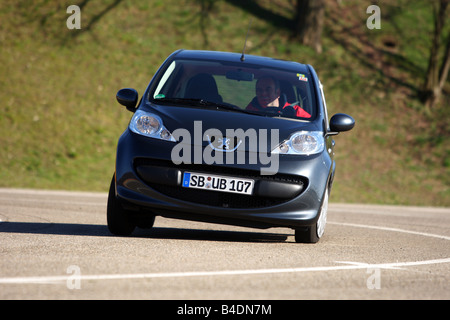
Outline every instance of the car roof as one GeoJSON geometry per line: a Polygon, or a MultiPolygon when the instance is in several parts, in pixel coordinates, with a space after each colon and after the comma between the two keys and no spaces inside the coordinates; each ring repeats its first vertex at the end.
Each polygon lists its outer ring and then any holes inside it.
{"type": "MultiPolygon", "coordinates": [[[[220,61],[233,62],[237,62],[241,61],[242,53],[223,52],[219,51],[195,50],[186,50],[182,49],[173,54],[178,58],[194,59],[220,61]]],[[[294,70],[298,71],[309,72],[307,64],[304,64],[292,61],[282,60],[268,57],[245,54],[245,59],[241,62],[244,64],[246,63],[256,65],[279,68],[279,69],[294,70]]]]}

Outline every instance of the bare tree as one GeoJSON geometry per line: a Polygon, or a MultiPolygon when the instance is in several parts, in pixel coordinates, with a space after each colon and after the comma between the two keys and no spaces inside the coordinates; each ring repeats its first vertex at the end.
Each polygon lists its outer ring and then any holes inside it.
{"type": "Polygon", "coordinates": [[[215,4],[214,0],[197,0],[197,3],[198,1],[200,5],[199,20],[199,24],[201,31],[201,32],[203,39],[203,45],[206,47],[210,46],[209,45],[209,40],[207,31],[208,27],[208,21],[215,4]]]}
{"type": "Polygon", "coordinates": [[[422,99],[428,109],[431,109],[438,101],[442,93],[442,90],[448,76],[450,65],[450,33],[446,39],[446,46],[444,56],[442,62],[439,64],[439,52],[442,45],[441,40],[445,22],[447,18],[447,8],[450,2],[450,0],[440,0],[435,2],[434,7],[434,20],[435,22],[433,38],[430,54],[427,73],[426,76],[422,91],[422,99]]]}
{"type": "Polygon", "coordinates": [[[321,53],[322,51],[321,39],[324,20],[325,4],[325,0],[297,0],[297,9],[295,21],[295,34],[299,39],[302,44],[312,47],[316,52],[321,53]]]}

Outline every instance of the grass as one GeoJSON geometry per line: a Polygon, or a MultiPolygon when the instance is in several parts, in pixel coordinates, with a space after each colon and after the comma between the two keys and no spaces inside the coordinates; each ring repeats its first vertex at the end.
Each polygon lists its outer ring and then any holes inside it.
{"type": "Polygon", "coordinates": [[[175,0],[143,2],[103,0],[89,1],[81,8],[81,30],[67,30],[66,25],[66,8],[73,2],[38,0],[32,2],[7,0],[0,3],[0,102],[0,187],[7,187],[107,191],[113,171],[117,139],[126,127],[132,114],[115,102],[115,94],[121,87],[135,87],[141,94],[164,58],[179,48],[241,52],[250,18],[252,22],[247,49],[249,53],[308,63],[315,67],[324,84],[329,113],[350,113],[358,121],[354,130],[336,137],[337,173],[330,201],[394,204],[450,206],[450,196],[449,99],[447,82],[447,94],[439,106],[429,113],[424,110],[416,94],[425,74],[432,27],[431,7],[427,1],[380,2],[382,17],[382,29],[368,30],[364,24],[368,16],[365,11],[370,1],[327,2],[327,18],[323,38],[323,53],[319,55],[309,48],[300,45],[293,39],[288,29],[276,22],[292,18],[292,5],[287,1],[257,1],[259,12],[251,11],[234,1],[213,1],[211,6],[201,6],[202,1],[175,0]],[[273,20],[264,19],[264,14],[269,15],[273,20]]]}

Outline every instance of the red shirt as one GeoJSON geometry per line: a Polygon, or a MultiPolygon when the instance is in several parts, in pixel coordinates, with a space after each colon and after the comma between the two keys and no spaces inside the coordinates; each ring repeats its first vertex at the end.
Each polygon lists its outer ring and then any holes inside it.
{"type": "MultiPolygon", "coordinates": [[[[255,111],[262,111],[267,107],[263,107],[259,105],[256,98],[252,100],[246,108],[246,110],[255,111]]],[[[311,118],[311,115],[300,107],[301,106],[295,105],[292,106],[296,112],[296,117],[307,118],[311,118]]],[[[283,109],[291,105],[287,101],[283,107],[283,109]]]]}

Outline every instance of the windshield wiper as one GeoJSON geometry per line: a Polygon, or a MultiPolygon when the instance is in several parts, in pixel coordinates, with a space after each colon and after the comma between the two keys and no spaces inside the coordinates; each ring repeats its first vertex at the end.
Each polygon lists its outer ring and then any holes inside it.
{"type": "Polygon", "coordinates": [[[205,107],[213,107],[233,111],[245,113],[258,115],[259,114],[254,112],[243,109],[235,105],[231,104],[223,103],[219,103],[202,99],[184,98],[161,98],[159,99],[154,99],[158,102],[181,104],[192,106],[205,107]]]}
{"type": "Polygon", "coordinates": [[[167,103],[180,104],[187,105],[191,105],[195,106],[199,104],[199,100],[201,100],[202,99],[197,99],[179,98],[158,98],[153,100],[155,101],[153,102],[160,103],[158,102],[167,103]]]}

